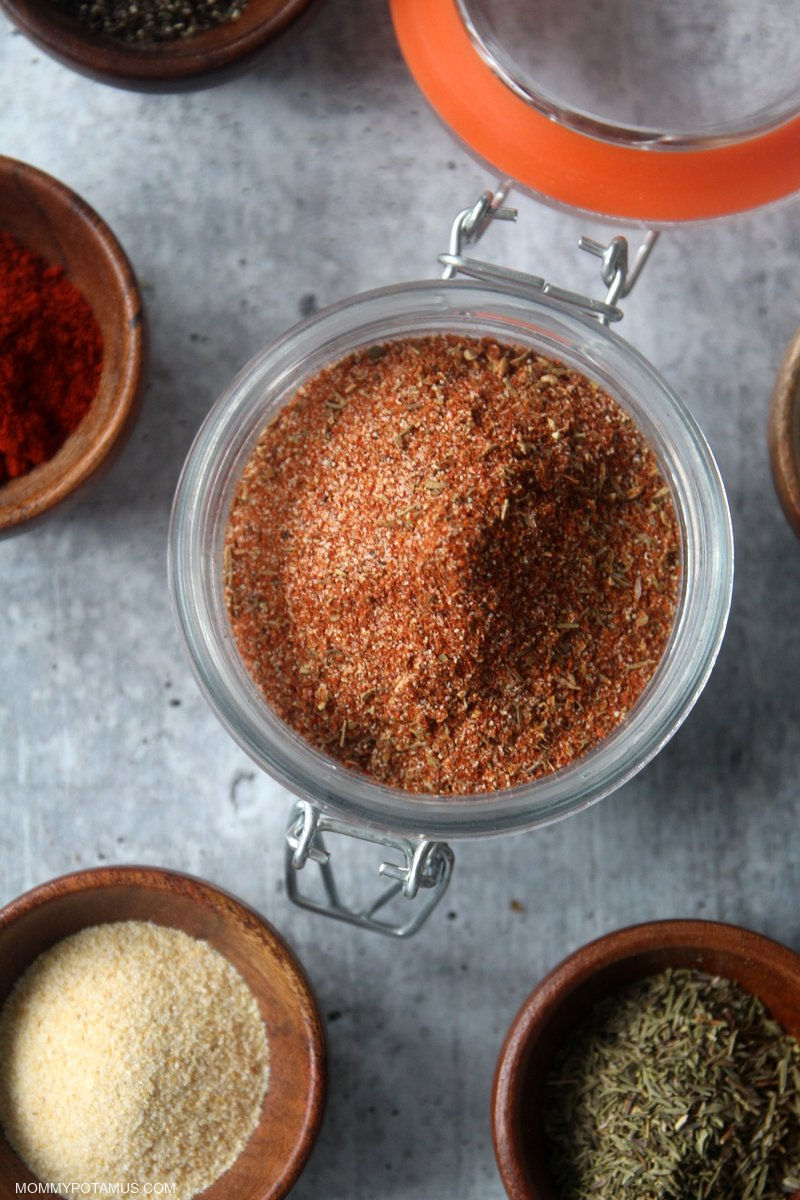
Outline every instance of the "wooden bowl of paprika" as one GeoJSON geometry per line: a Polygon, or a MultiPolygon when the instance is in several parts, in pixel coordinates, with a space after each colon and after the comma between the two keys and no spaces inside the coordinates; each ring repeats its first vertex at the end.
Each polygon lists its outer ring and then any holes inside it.
{"type": "MultiPolygon", "coordinates": [[[[773,1121],[776,1109],[787,1108],[795,1129],[773,1139],[776,1146],[796,1146],[798,1087],[795,1063],[800,1032],[800,956],[785,946],[753,931],[724,923],[687,919],[649,922],[615,931],[583,946],[558,965],[529,994],[510,1027],[497,1062],[492,1099],[493,1138],[499,1172],[510,1200],[561,1200],[565,1192],[556,1181],[566,1169],[577,1189],[612,1162],[607,1196],[650,1194],[651,1171],[659,1159],[661,1178],[685,1183],[671,1194],[701,1194],[679,1174],[710,1162],[709,1173],[722,1172],[713,1187],[702,1193],[712,1200],[738,1193],[725,1184],[725,1173],[743,1166],[742,1186],[750,1180],[754,1164],[739,1161],[762,1137],[751,1139],[745,1121],[773,1121]],[[701,1154],[694,1151],[705,1125],[713,1128],[728,1100],[726,1079],[744,1079],[761,1090],[748,1093],[751,1109],[701,1142],[701,1154]],[[616,1186],[626,1169],[620,1145],[640,1156],[629,1185],[616,1186]],[[690,1110],[670,1113],[681,1091],[690,1110]],[[701,1096],[708,1094],[710,1101],[688,1096],[687,1082],[701,1096]],[[764,1063],[749,1060],[750,1050],[764,1057],[764,1063]],[[784,1070],[789,1083],[778,1086],[784,1070]]],[[[769,1170],[771,1195],[775,1194],[775,1175],[787,1170],[781,1181],[788,1200],[800,1200],[795,1181],[797,1163],[762,1162],[756,1175],[769,1170]]]]}
{"type": "Polygon", "coordinates": [[[113,458],[134,424],[144,376],[145,338],[141,298],[130,262],[109,228],[83,200],[63,184],[33,166],[0,155],[0,389],[0,535],[19,531],[83,490],[113,458]]]}

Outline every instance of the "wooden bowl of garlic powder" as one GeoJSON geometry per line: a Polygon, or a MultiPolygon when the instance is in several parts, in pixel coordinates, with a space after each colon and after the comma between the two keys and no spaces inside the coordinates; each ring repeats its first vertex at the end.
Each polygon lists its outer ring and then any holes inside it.
{"type": "Polygon", "coordinates": [[[308,1157],[321,1121],[325,1087],[325,1041],[316,1005],[302,968],[276,931],[253,910],[202,880],[150,867],[113,867],[79,872],[45,883],[0,909],[0,1196],[38,1183],[107,1186],[125,1194],[137,1188],[186,1200],[199,1195],[205,1200],[278,1200],[289,1192],[308,1157]]]}

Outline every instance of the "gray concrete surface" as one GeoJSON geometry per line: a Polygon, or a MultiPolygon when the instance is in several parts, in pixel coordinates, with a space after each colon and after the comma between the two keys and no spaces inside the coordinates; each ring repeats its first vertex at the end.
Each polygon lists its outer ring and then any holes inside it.
{"type": "MultiPolygon", "coordinates": [[[[61,177],[98,209],[120,237],[143,284],[152,335],[152,372],[141,419],[126,452],[105,481],[73,510],[0,547],[0,902],[69,869],[101,863],[147,862],[193,871],[240,894],[278,925],[303,958],[329,1022],[332,1085],[323,1133],[294,1195],[300,1200],[427,1200],[434,1196],[497,1200],[503,1195],[490,1144],[489,1101],[492,1071],[505,1030],[522,999],[547,969],[586,940],[629,922],[668,916],[703,916],[745,924],[800,949],[798,818],[800,814],[800,549],[777,506],[768,469],[764,424],[770,387],[786,343],[800,320],[800,207],[797,202],[718,223],[669,231],[627,308],[624,332],[688,400],[717,454],[734,513],[737,559],[734,607],[720,661],[697,707],[673,741],[637,779],[588,812],[530,835],[458,845],[455,877],[444,905],[414,942],[400,946],[291,909],[283,892],[281,840],[289,798],[237,750],[198,694],[173,625],[166,586],[165,545],[170,503],[182,460],[201,419],[237,368],[300,315],[359,290],[432,274],[453,213],[493,180],[449,137],[413,86],[397,51],[384,3],[338,0],[277,46],[258,70],[214,90],[174,97],[142,96],[91,83],[51,61],[0,19],[0,149],[61,177]]],[[[487,251],[570,284],[590,285],[595,267],[574,249],[578,234],[604,229],[522,198],[519,227],[494,234],[487,251]]],[[[340,848],[345,873],[364,864],[360,850],[340,848]]]]}

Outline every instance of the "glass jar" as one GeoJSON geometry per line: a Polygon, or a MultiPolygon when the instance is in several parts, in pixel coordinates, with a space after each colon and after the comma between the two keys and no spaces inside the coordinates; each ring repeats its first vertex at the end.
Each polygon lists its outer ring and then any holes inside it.
{"type": "Polygon", "coordinates": [[[347,299],[295,327],[245,366],[208,415],[192,447],[177,490],[170,535],[170,575],[176,617],[201,689],[224,726],[255,762],[301,800],[289,828],[290,858],[297,867],[311,857],[323,867],[328,900],[323,905],[297,895],[292,868],[287,871],[291,895],[308,906],[393,934],[413,933],[445,887],[453,858],[444,839],[526,831],[584,809],[629,779],[655,755],[683,721],[706,681],[720,645],[729,607],[732,582],[732,536],[726,499],[717,468],[699,427],[678,397],[639,353],[604,325],[572,305],[546,295],[516,294],[514,285],[449,281],[393,286],[347,299]],[[447,797],[409,793],[376,783],[313,748],[272,712],[247,673],[234,644],[223,595],[224,538],[231,501],[246,460],[265,425],[307,379],[350,352],[389,340],[441,332],[498,339],[559,359],[601,385],[632,418],[651,445],[671,493],[681,532],[682,586],[672,635],[658,668],[634,707],[614,731],[585,755],[549,776],[499,792],[447,797]],[[399,850],[403,863],[384,862],[381,873],[395,881],[371,908],[354,914],[339,902],[320,835],[327,830],[351,833],[399,850]],[[398,889],[410,896],[428,889],[427,905],[399,927],[382,921],[381,908],[398,889]]]}
{"type": "Polygon", "coordinates": [[[645,9],[622,0],[581,0],[565,14],[555,0],[534,7],[522,0],[390,0],[401,50],[423,94],[465,147],[509,181],[456,219],[445,264],[447,281],[390,288],[345,301],[293,329],[249,364],[211,412],[190,454],[178,489],[171,532],[171,575],[176,614],[200,685],[225,726],[251,757],[299,798],[288,832],[287,889],[298,904],[398,936],[413,932],[443,892],[453,861],[446,839],[526,830],[566,816],[600,799],[640,770],[676,730],[700,692],[720,647],[732,586],[732,537],[726,500],[715,464],[697,424],[670,388],[638,353],[609,329],[659,234],[651,228],[629,274],[625,239],[614,237],[607,248],[583,239],[584,248],[601,257],[606,301],[590,301],[513,270],[465,257],[491,219],[512,216],[502,205],[510,182],[557,206],[656,227],[723,216],[777,201],[800,189],[800,97],[789,52],[792,16],[777,4],[775,21],[757,0],[711,0],[661,0],[645,9]],[[388,339],[442,332],[497,338],[558,358],[600,384],[625,409],[648,439],[670,488],[680,527],[683,579],[675,625],[661,663],[636,704],[617,728],[584,756],[550,775],[497,793],[447,797],[410,794],[375,783],[310,747],[271,712],[238,658],[224,604],[222,554],[230,502],[247,457],[265,424],[307,378],[350,352],[388,339]],[[381,873],[394,882],[367,908],[354,913],[339,898],[322,834],[340,831],[390,847],[402,860],[382,862],[381,873]],[[428,893],[416,916],[396,925],[383,918],[385,905],[399,889],[408,897],[428,893]],[[298,894],[296,872],[310,860],[320,864],[325,900],[298,894]],[[671,80],[673,107],[665,106],[665,79],[671,80]],[[621,67],[634,72],[625,95],[621,67]],[[654,37],[652,23],[664,22],[664,38],[654,37]],[[458,273],[478,282],[452,281],[458,273]]]}

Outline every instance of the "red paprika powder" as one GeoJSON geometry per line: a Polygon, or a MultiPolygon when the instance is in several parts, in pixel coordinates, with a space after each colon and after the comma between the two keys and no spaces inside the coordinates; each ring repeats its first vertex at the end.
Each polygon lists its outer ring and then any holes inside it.
{"type": "Polygon", "coordinates": [[[24,247],[9,234],[0,232],[0,484],[19,476],[51,458],[84,417],[96,393],[102,368],[103,344],[100,328],[86,300],[59,268],[24,247]]]}

